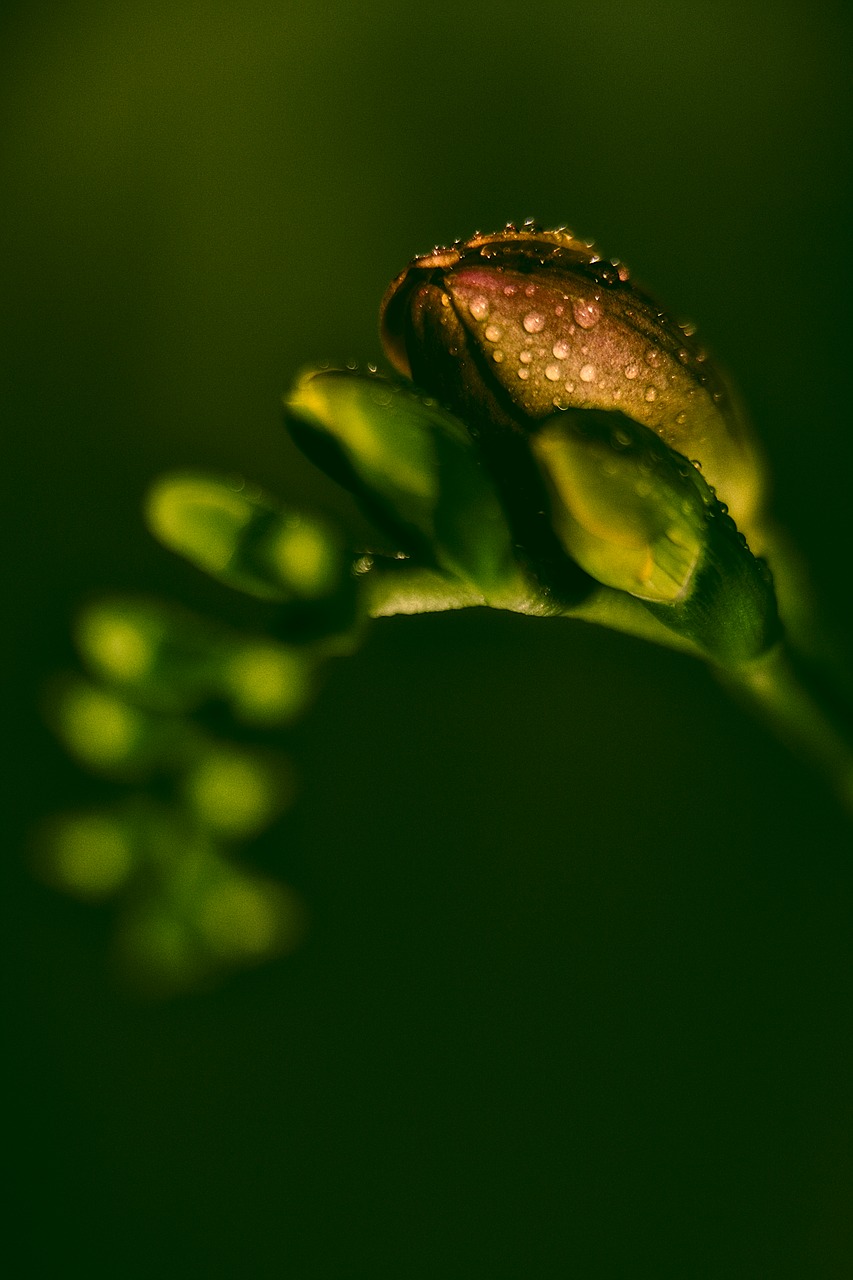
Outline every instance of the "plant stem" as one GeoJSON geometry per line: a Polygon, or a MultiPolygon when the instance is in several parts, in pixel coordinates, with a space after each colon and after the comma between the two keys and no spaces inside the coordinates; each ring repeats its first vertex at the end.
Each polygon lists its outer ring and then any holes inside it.
{"type": "Polygon", "coordinates": [[[825,669],[802,658],[784,640],[756,660],[735,670],[714,669],[719,681],[756,713],[797,756],[818,769],[826,777],[846,811],[853,817],[853,711],[825,669]]]}

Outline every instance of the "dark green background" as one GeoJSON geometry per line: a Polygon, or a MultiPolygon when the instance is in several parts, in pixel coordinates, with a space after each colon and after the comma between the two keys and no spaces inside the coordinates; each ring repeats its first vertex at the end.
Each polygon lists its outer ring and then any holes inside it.
{"type": "Polygon", "coordinates": [[[140,498],[153,475],[184,463],[233,471],[358,524],[351,508],[292,451],[279,424],[279,395],[306,362],[377,358],[376,308],[387,282],[416,250],[530,215],[599,239],[677,314],[692,318],[742,386],[772,460],[778,511],[810,558],[816,586],[851,639],[851,571],[849,27],[842,5],[728,1],[521,5],[438,0],[420,11],[388,2],[6,4],[1,33],[5,485],[10,766],[8,980],[15,1203],[13,1222],[35,1276],[364,1277],[847,1277],[853,1269],[851,829],[823,786],[723,696],[699,664],[604,631],[480,612],[378,623],[364,652],[335,668],[297,743],[306,781],[300,808],[256,854],[306,893],[314,929],[300,954],[198,997],[141,1007],[117,995],[106,972],[109,914],[73,905],[31,882],[20,849],[32,818],[100,794],[63,759],[34,712],[39,682],[69,659],[68,616],[86,593],[112,587],[154,591],[239,623],[262,616],[157,548],[140,523],[140,498]]]}

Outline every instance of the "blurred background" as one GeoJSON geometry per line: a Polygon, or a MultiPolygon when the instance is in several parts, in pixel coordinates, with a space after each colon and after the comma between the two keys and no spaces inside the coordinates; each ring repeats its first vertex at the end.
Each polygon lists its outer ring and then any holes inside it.
{"type": "Polygon", "coordinates": [[[144,532],[139,503],[153,476],[183,464],[237,473],[358,529],[358,515],[291,447],[280,424],[280,395],[306,363],[379,360],[375,312],[386,285],[415,251],[529,216],[598,240],[677,315],[692,320],[742,388],[770,457],[778,512],[809,559],[816,588],[850,643],[850,525],[850,17],[841,4],[717,0],[483,5],[437,0],[419,12],[392,2],[6,3],[0,23],[5,483],[9,724],[7,994],[16,1194],[13,1222],[26,1251],[20,1275],[268,1277],[847,1277],[853,1268],[851,828],[827,789],[722,694],[698,663],[586,625],[475,612],[377,623],[363,652],[335,666],[295,745],[304,780],[299,806],[257,849],[257,861],[304,893],[314,924],[300,952],[203,993],[164,1003],[135,1003],[115,988],[107,962],[112,913],[75,904],[38,885],[26,867],[25,836],[37,817],[101,794],[55,746],[36,709],[45,677],[72,662],[68,620],[83,599],[110,589],[150,591],[241,626],[267,616],[169,555],[144,532]]]}

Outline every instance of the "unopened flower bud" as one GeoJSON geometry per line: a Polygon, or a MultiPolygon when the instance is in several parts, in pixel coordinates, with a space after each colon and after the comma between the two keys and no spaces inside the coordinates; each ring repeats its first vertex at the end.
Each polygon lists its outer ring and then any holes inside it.
{"type": "Polygon", "coordinates": [[[705,477],[729,507],[740,528],[747,530],[760,498],[760,473],[756,451],[728,386],[689,335],[631,282],[627,271],[619,262],[603,260],[586,244],[566,232],[510,228],[416,258],[387,291],[382,308],[382,333],[387,354],[397,369],[453,407],[470,424],[483,433],[510,430],[530,433],[557,411],[571,408],[616,411],[653,430],[668,447],[690,460],[700,460],[705,477]]]}
{"type": "Polygon", "coordinates": [[[379,377],[338,370],[322,370],[305,374],[286,401],[288,423],[298,444],[354,493],[369,515],[394,536],[405,551],[482,592],[488,600],[517,587],[518,567],[514,559],[512,535],[497,495],[465,425],[430,399],[424,398],[411,387],[379,377]]]}

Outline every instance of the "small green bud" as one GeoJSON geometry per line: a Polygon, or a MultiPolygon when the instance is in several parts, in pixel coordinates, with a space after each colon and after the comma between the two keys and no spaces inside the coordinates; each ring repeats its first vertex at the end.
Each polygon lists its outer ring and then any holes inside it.
{"type": "Polygon", "coordinates": [[[268,827],[291,802],[295,792],[295,780],[292,768],[286,759],[246,748],[226,747],[216,744],[201,751],[193,765],[182,779],[181,788],[185,801],[196,821],[222,839],[251,839],[268,827]]]}
{"type": "Polygon", "coordinates": [[[120,811],[97,810],[58,815],[46,822],[36,838],[35,865],[39,876],[54,888],[87,901],[100,901],[112,896],[124,887],[134,872],[138,859],[137,841],[129,817],[120,811]]]}
{"type": "Polygon", "coordinates": [[[50,723],[68,751],[83,765],[106,776],[129,780],[144,777],[151,773],[182,767],[197,752],[199,737],[194,727],[177,718],[160,716],[132,704],[120,693],[80,678],[70,678],[56,683],[46,697],[46,712],[50,723]]]}
{"type": "Polygon", "coordinates": [[[224,583],[266,600],[285,601],[297,596],[311,600],[333,594],[341,582],[342,560],[336,539],[316,521],[283,511],[273,499],[257,490],[236,490],[219,477],[189,473],[164,476],[149,493],[147,513],[152,531],[163,543],[224,583]]]}
{"type": "Polygon", "coordinates": [[[137,706],[169,713],[190,711],[215,698],[227,702],[236,718],[251,725],[273,726],[290,722],[303,710],[313,691],[316,659],[309,648],[247,637],[161,601],[129,598],[113,598],[96,602],[83,610],[76,625],[76,641],[82,660],[93,674],[122,692],[137,706]]]}
{"type": "Polygon", "coordinates": [[[541,469],[551,500],[550,519],[567,553],[598,582],[636,597],[673,631],[690,640],[723,665],[747,661],[765,650],[779,636],[775,600],[769,574],[752,555],[733,521],[696,468],[664,445],[651,430],[618,413],[566,412],[550,417],[530,437],[530,448],[541,469]]]}
{"type": "Polygon", "coordinates": [[[518,580],[510,530],[497,495],[464,425],[432,400],[422,398],[414,390],[382,378],[339,371],[320,371],[304,375],[286,402],[291,432],[305,452],[354,492],[369,514],[396,537],[402,548],[430,566],[439,568],[480,590],[487,599],[508,589],[518,580]]]}
{"type": "Polygon", "coordinates": [[[218,477],[195,473],[165,475],[154,485],[148,497],[147,514],[150,529],[163,543],[224,584],[258,598],[284,605],[283,624],[288,636],[299,641],[346,635],[353,630],[357,617],[357,594],[349,557],[336,534],[320,520],[283,509],[272,497],[241,483],[239,488],[218,477]]]}

